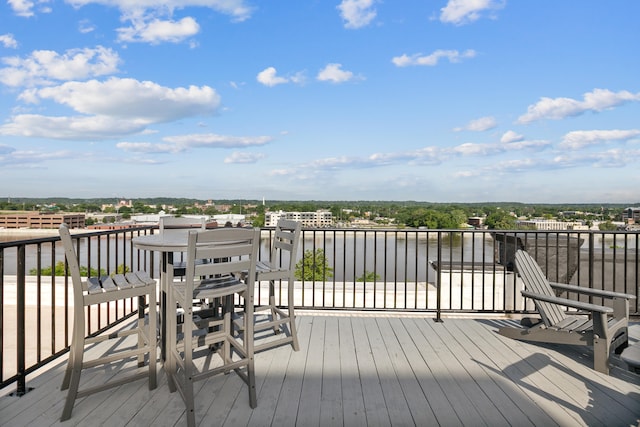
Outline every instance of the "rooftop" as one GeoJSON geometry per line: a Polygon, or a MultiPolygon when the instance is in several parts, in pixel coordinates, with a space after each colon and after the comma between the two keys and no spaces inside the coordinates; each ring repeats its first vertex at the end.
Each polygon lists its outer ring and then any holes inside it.
{"type": "MultiPolygon", "coordinates": [[[[246,385],[234,374],[217,376],[196,384],[196,421],[201,425],[245,426],[250,425],[346,425],[486,425],[491,426],[524,425],[637,425],[640,421],[640,376],[623,369],[621,360],[614,356],[610,376],[591,370],[592,353],[590,348],[561,345],[543,345],[514,341],[496,334],[498,326],[514,320],[490,318],[445,318],[441,324],[425,316],[388,313],[302,312],[297,316],[301,349],[298,353],[286,346],[256,354],[258,405],[253,411],[249,406],[246,385]]],[[[150,391],[142,380],[77,400],[71,420],[62,425],[169,426],[185,424],[184,405],[178,393],[169,393],[166,377],[159,366],[159,387],[150,391]]],[[[66,359],[62,358],[27,378],[27,385],[35,389],[22,397],[0,396],[0,418],[4,426],[58,425],[65,395],[60,389],[66,359]]],[[[83,375],[84,381],[99,381],[114,372],[103,368],[83,375]]],[[[640,341],[640,324],[636,321],[630,326],[631,344],[640,341]]],[[[90,351],[103,353],[107,348],[97,344],[90,351]]]]}

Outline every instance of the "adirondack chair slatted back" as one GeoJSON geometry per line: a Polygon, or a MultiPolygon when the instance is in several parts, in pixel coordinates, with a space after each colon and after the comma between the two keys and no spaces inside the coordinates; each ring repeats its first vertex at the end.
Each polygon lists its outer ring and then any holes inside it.
{"type": "MultiPolygon", "coordinates": [[[[515,257],[516,261],[516,268],[525,285],[526,290],[548,296],[556,296],[548,281],[545,275],[535,260],[526,252],[522,250],[518,250],[515,257]]],[[[550,326],[556,325],[567,317],[559,305],[548,303],[543,301],[535,300],[534,303],[545,325],[550,326]]]]}

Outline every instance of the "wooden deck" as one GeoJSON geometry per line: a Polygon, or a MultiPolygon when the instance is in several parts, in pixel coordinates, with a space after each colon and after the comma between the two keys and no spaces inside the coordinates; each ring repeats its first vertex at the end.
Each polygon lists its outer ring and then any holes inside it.
{"type": "MultiPolygon", "coordinates": [[[[218,376],[196,384],[196,420],[201,425],[248,426],[326,426],[448,425],[487,426],[571,426],[578,425],[637,426],[640,422],[640,376],[615,366],[608,377],[591,369],[591,349],[554,345],[536,345],[514,341],[500,336],[494,331],[507,320],[446,318],[441,324],[430,318],[393,314],[359,315],[327,313],[300,313],[297,319],[302,350],[294,353],[289,345],[255,355],[259,407],[250,410],[246,385],[234,374],[218,376]]],[[[78,400],[71,419],[61,425],[102,426],[185,426],[184,405],[178,393],[169,393],[166,378],[159,365],[159,387],[149,392],[146,381],[135,382],[78,400]]],[[[47,370],[32,376],[27,384],[35,389],[21,398],[9,396],[0,397],[0,426],[41,426],[58,425],[65,395],[59,389],[66,360],[60,360],[47,370]]],[[[83,377],[85,381],[101,381],[106,371],[102,368],[83,377]]],[[[640,340],[640,323],[634,323],[631,330],[634,343],[640,340]]],[[[97,346],[91,351],[105,351],[104,347],[97,346]]]]}

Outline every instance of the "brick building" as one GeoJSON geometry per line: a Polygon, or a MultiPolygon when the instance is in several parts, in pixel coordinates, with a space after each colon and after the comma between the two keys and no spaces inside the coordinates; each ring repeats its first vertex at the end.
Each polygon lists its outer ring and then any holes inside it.
{"type": "Polygon", "coordinates": [[[61,214],[39,213],[23,213],[21,214],[6,214],[0,215],[0,228],[14,229],[19,228],[46,229],[57,229],[63,222],[67,223],[70,228],[85,228],[85,214],[61,214]]]}

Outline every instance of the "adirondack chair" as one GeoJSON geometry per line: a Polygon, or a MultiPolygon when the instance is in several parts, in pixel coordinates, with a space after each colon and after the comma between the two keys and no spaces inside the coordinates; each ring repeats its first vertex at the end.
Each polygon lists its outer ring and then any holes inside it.
{"type": "Polygon", "coordinates": [[[533,300],[541,321],[527,328],[521,327],[503,327],[498,331],[501,335],[518,340],[561,344],[593,346],[594,370],[609,374],[609,355],[612,350],[619,354],[628,344],[629,300],[636,296],[615,292],[585,288],[572,285],[549,282],[535,260],[526,251],[518,250],[515,257],[517,271],[525,285],[525,290],[521,291],[522,295],[533,300]],[[604,306],[557,297],[554,290],[574,292],[613,300],[613,307],[604,306]],[[565,311],[566,306],[589,314],[588,316],[579,314],[569,316],[565,311]]]}

